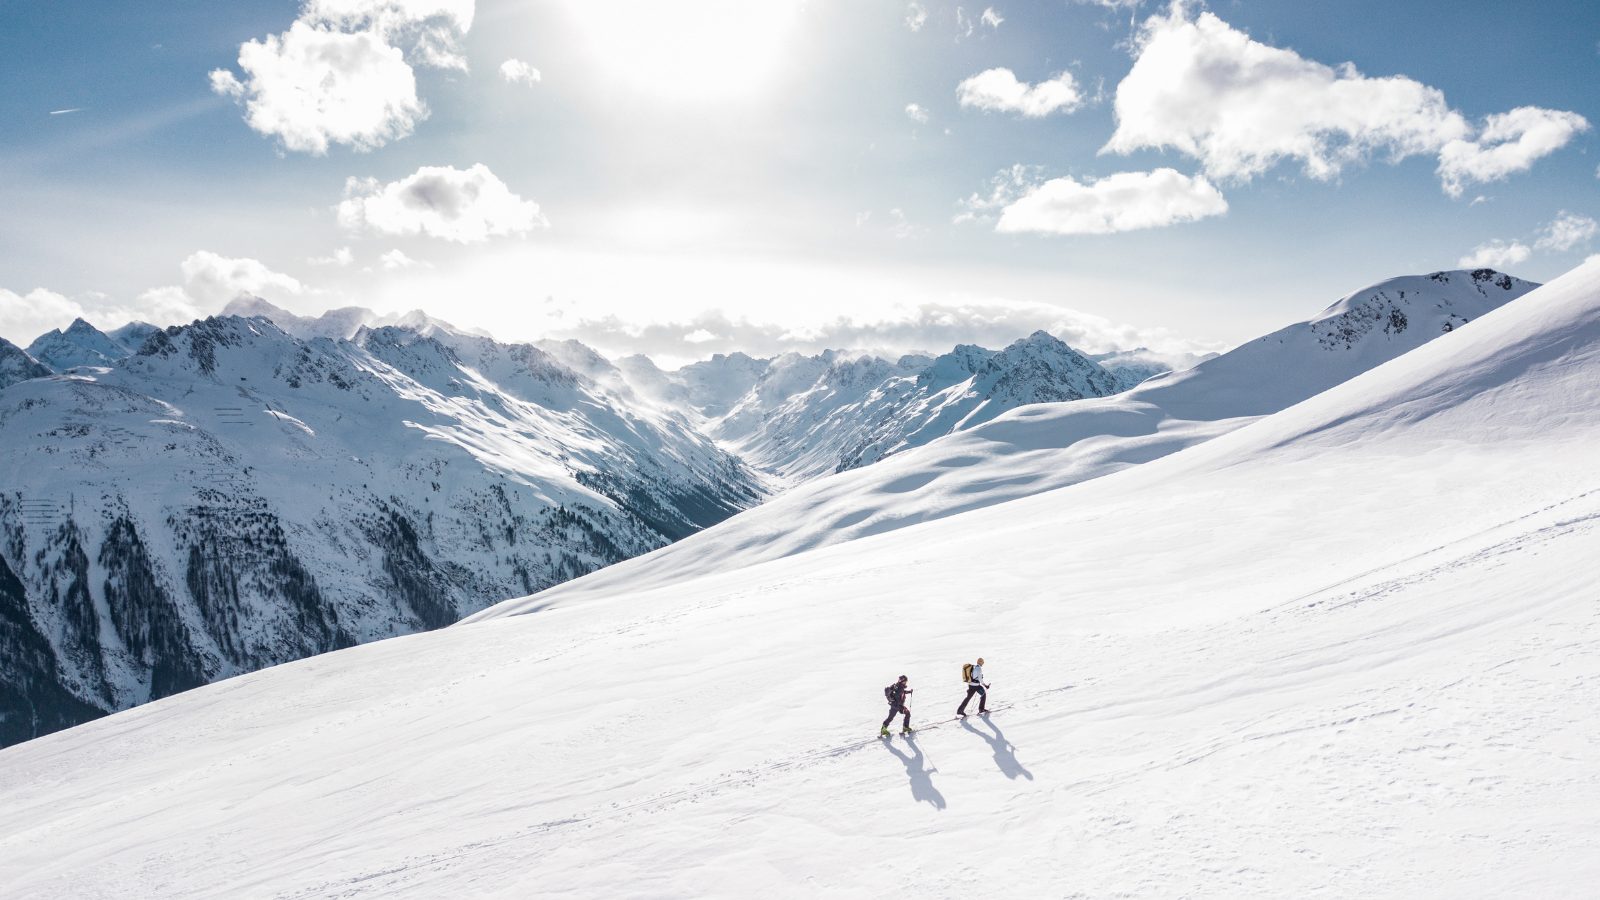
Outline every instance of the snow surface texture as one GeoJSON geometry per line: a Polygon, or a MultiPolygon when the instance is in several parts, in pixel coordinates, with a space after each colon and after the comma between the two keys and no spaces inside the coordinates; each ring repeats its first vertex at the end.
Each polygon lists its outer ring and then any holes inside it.
{"type": "Polygon", "coordinates": [[[833,896],[1588,896],[1600,879],[1600,607],[1600,483],[1592,451],[1600,437],[1600,263],[1592,263],[1437,340],[1317,396],[1181,453],[1081,484],[772,562],[342,651],[219,683],[0,752],[0,881],[20,896],[833,896]],[[984,655],[999,714],[880,742],[881,685],[908,673],[918,725],[946,721],[960,697],[959,665],[984,655]]]}
{"type": "MultiPolygon", "coordinates": [[[[503,345],[417,318],[402,325],[356,328],[349,338],[294,338],[263,318],[224,316],[149,335],[139,353],[113,361],[114,340],[82,322],[39,341],[71,374],[16,382],[0,394],[0,745],[231,675],[356,643],[452,624],[461,616],[661,546],[758,502],[761,480],[684,419],[598,385],[530,345],[503,345]]],[[[0,348],[5,372],[29,362],[14,348],[0,348]]]]}
{"type": "Polygon", "coordinates": [[[1130,391],[1110,398],[1031,406],[861,470],[802,485],[740,516],[740,527],[712,530],[553,591],[484,614],[497,615],[564,602],[569,598],[661,584],[774,559],[896,529],[1082,482],[1156,459],[1229,432],[1306,399],[1418,347],[1530,291],[1537,286],[1487,269],[1397,278],[1351,293],[1308,321],[1293,324],[1191,368],[1151,378],[1130,391]]]}

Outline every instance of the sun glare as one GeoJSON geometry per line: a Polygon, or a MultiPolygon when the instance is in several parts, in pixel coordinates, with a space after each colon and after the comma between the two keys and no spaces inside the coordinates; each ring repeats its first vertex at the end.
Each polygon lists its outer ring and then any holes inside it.
{"type": "Polygon", "coordinates": [[[635,90],[678,101],[721,101],[755,96],[770,84],[784,61],[783,49],[797,21],[801,0],[701,0],[689,5],[656,0],[569,0],[568,8],[601,72],[635,90]]]}

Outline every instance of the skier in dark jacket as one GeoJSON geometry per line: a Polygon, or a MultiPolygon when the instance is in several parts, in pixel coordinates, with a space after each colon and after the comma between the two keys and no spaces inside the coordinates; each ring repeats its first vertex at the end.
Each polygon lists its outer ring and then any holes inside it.
{"type": "Polygon", "coordinates": [[[903,714],[903,721],[902,734],[909,734],[914,732],[909,723],[909,712],[908,701],[913,691],[909,688],[907,676],[901,675],[895,683],[885,688],[885,695],[889,705],[888,715],[881,725],[880,736],[889,736],[889,724],[897,714],[903,714]]]}

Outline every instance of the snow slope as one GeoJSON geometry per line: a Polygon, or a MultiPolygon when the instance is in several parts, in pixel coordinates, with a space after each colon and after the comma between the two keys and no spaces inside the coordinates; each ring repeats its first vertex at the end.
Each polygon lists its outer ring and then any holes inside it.
{"type": "Polygon", "coordinates": [[[557,599],[668,583],[711,571],[732,569],[877,534],[1097,478],[1212,439],[1310,397],[1444,335],[1538,286],[1488,269],[1395,278],[1346,295],[1311,320],[1295,323],[1194,367],[1150,378],[1133,390],[1107,398],[1028,406],[863,469],[801,485],[740,516],[737,526],[706,531],[656,553],[628,561],[529,602],[543,606],[557,599]]]}
{"type": "Polygon", "coordinates": [[[1600,574],[1600,484],[1592,450],[1600,436],[1600,263],[1592,263],[1438,340],[1297,405],[1180,453],[1090,482],[748,568],[364,646],[244,676],[0,752],[0,880],[19,895],[306,896],[1113,896],[1587,896],[1600,878],[1600,574]],[[983,654],[1001,711],[990,720],[937,724],[913,740],[876,741],[880,685],[909,673],[919,724],[942,721],[959,698],[958,665],[983,654]]]}

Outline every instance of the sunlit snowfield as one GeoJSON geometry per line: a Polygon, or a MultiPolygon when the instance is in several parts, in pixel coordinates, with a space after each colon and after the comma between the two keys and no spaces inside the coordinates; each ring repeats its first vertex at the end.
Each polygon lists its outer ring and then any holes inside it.
{"type": "Polygon", "coordinates": [[[17,896],[226,895],[913,896],[1586,896],[1600,880],[1600,574],[1600,467],[1600,263],[1592,263],[1440,339],[1299,405],[1169,457],[1089,482],[818,550],[635,591],[586,592],[582,580],[532,605],[546,609],[373,644],[223,682],[0,752],[0,883],[17,896]],[[881,685],[908,673],[920,725],[948,719],[960,697],[959,665],[985,656],[999,713],[880,742],[881,685]]]}

